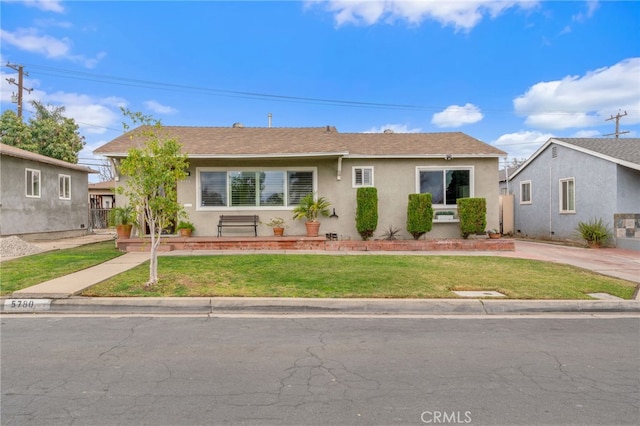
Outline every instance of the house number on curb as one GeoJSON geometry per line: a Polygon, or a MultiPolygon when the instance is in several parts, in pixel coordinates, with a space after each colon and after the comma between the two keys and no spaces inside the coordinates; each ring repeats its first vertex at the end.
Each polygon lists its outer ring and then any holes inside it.
{"type": "Polygon", "coordinates": [[[51,301],[50,299],[6,299],[4,305],[4,311],[37,311],[48,310],[50,309],[51,301]]]}

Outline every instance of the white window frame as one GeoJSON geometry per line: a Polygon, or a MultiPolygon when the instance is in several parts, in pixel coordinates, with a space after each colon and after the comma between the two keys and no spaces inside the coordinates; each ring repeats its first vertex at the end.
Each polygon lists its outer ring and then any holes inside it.
{"type": "Polygon", "coordinates": [[[352,188],[367,187],[374,187],[374,166],[352,166],[352,188]],[[356,178],[358,171],[360,171],[362,182],[358,183],[356,178]],[[366,174],[365,172],[367,169],[369,172],[369,176],[370,178],[368,183],[365,178],[366,174]]]}
{"type": "Polygon", "coordinates": [[[559,180],[559,213],[564,214],[571,214],[576,212],[575,205],[575,195],[576,189],[575,180],[574,176],[569,178],[564,178],[559,180]],[[564,185],[565,183],[569,184],[570,182],[572,185],[572,190],[571,194],[567,193],[567,198],[565,201],[564,185]],[[563,207],[563,205],[566,200],[567,206],[566,210],[563,207]],[[573,209],[567,208],[572,206],[569,204],[572,204],[573,209]]]}
{"type": "MultiPolygon", "coordinates": [[[[470,165],[471,166],[457,166],[453,167],[435,166],[417,166],[415,173],[415,192],[420,194],[420,171],[436,171],[459,170],[467,170],[469,173],[469,194],[468,198],[472,198],[475,197],[475,167],[470,165]]],[[[448,210],[457,210],[457,204],[433,204],[434,209],[436,207],[441,209],[445,208],[448,210]]]]}
{"type": "Polygon", "coordinates": [[[58,180],[59,198],[62,200],[71,200],[71,175],[58,174],[58,180]]]}
{"type": "Polygon", "coordinates": [[[520,204],[523,205],[528,205],[532,204],[532,182],[531,180],[528,180],[524,181],[520,181],[520,204]],[[528,186],[528,191],[529,199],[527,200],[524,199],[524,194],[525,192],[523,188],[526,186],[528,186]]]}
{"type": "MultiPolygon", "coordinates": [[[[235,211],[239,210],[262,211],[270,211],[277,210],[290,211],[296,206],[287,206],[285,201],[285,206],[202,206],[201,191],[201,172],[223,172],[227,173],[227,192],[229,187],[228,182],[228,172],[241,172],[280,171],[285,173],[290,172],[312,172],[312,176],[313,194],[317,193],[318,187],[318,174],[317,167],[261,167],[235,167],[231,168],[217,167],[196,167],[196,211],[235,211]]],[[[287,182],[285,177],[285,193],[288,193],[287,182]]],[[[227,193],[227,204],[229,202],[231,194],[227,193]]]]}
{"type": "Polygon", "coordinates": [[[41,170],[26,168],[25,171],[25,196],[28,198],[41,198],[42,183],[41,174],[41,170]],[[37,185],[33,184],[37,181],[37,185]],[[29,178],[31,174],[31,179],[29,178]]]}

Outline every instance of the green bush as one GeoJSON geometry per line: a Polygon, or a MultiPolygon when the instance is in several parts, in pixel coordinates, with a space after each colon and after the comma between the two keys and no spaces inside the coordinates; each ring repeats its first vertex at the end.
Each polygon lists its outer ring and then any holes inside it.
{"type": "Polygon", "coordinates": [[[484,234],[486,227],[486,198],[458,198],[457,202],[459,221],[461,234],[463,238],[467,238],[469,235],[476,234],[484,234]]]}
{"type": "Polygon", "coordinates": [[[595,218],[587,222],[579,222],[577,228],[578,232],[584,240],[594,245],[600,245],[606,242],[610,238],[610,233],[607,225],[604,224],[602,218],[596,219],[595,218]]]}
{"type": "Polygon", "coordinates": [[[409,194],[408,200],[407,217],[407,230],[416,240],[432,229],[433,219],[432,196],[430,193],[424,193],[420,194],[409,194]]]}
{"type": "Polygon", "coordinates": [[[365,241],[371,238],[378,225],[378,201],[377,188],[371,187],[357,188],[356,228],[358,232],[365,241]]]}

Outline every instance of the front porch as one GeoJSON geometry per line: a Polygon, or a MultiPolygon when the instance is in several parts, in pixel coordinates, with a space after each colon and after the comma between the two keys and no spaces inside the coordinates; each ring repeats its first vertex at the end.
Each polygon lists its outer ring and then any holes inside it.
{"type": "MultiPolygon", "coordinates": [[[[354,240],[337,240],[325,237],[288,236],[278,237],[273,236],[243,237],[190,237],[170,236],[164,235],[161,240],[159,251],[188,250],[293,250],[336,251],[480,251],[515,251],[515,244],[513,239],[490,239],[486,236],[472,237],[468,239],[432,239],[410,240],[372,240],[368,241],[354,240]]],[[[141,252],[150,250],[150,237],[139,238],[119,239],[115,241],[120,250],[130,252],[141,252]]]]}

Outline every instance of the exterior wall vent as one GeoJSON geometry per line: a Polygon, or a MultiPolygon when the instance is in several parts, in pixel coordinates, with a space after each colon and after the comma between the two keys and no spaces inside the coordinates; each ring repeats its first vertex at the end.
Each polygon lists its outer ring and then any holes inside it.
{"type": "Polygon", "coordinates": [[[553,146],[551,150],[552,158],[557,158],[557,146],[553,146]]]}

